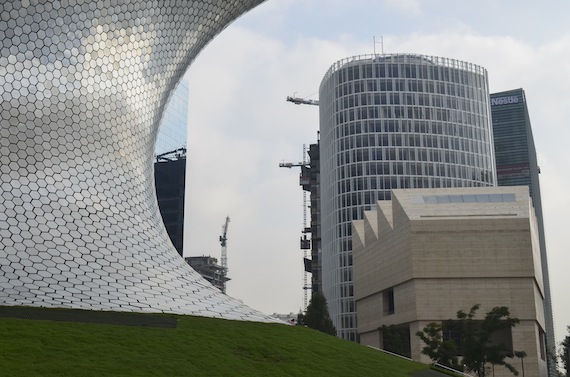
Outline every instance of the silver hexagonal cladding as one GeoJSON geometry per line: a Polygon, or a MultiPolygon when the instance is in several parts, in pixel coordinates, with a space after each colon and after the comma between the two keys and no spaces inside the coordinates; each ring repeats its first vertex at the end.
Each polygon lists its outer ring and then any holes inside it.
{"type": "Polygon", "coordinates": [[[152,161],[157,128],[169,95],[199,51],[230,22],[264,0],[174,0],[170,1],[130,0],[7,0],[0,4],[0,306],[58,307],[124,311],[164,312],[244,320],[269,321],[273,319],[248,307],[213,288],[185,263],[170,243],[159,213],[154,187],[152,161]]]}

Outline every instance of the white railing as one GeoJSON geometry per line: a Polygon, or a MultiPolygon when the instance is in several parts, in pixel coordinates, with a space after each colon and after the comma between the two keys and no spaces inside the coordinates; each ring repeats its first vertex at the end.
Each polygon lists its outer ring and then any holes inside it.
{"type": "MultiPolygon", "coordinates": [[[[452,372],[465,377],[474,377],[474,376],[454,369],[436,362],[434,365],[438,367],[452,372]]],[[[408,357],[395,353],[382,349],[368,345],[367,347],[384,353],[404,359],[410,361],[414,361],[414,360],[408,357]]]]}
{"type": "Polygon", "coordinates": [[[324,76],[323,81],[341,68],[351,63],[360,64],[367,60],[375,62],[380,61],[392,63],[400,63],[417,64],[423,61],[427,65],[434,66],[442,66],[448,68],[454,68],[477,74],[485,74],[486,69],[476,64],[451,58],[418,54],[404,53],[395,53],[393,54],[367,54],[357,55],[345,58],[333,63],[324,76]]]}
{"type": "Polygon", "coordinates": [[[475,377],[471,375],[454,369],[444,365],[437,363],[434,364],[434,365],[440,368],[448,370],[452,372],[460,375],[466,377],[475,377]]]}

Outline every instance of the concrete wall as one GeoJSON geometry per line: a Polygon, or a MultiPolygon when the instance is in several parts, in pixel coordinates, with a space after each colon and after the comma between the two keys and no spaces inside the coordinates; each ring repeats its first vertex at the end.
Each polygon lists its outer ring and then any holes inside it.
{"type": "MultiPolygon", "coordinates": [[[[535,219],[526,188],[503,187],[499,188],[426,190],[394,190],[392,202],[382,202],[375,211],[367,212],[363,221],[353,222],[353,246],[355,293],[360,339],[363,344],[383,344],[377,339],[379,326],[385,325],[410,324],[412,359],[429,362],[428,358],[420,353],[423,345],[415,333],[429,323],[454,319],[458,310],[468,311],[474,304],[482,304],[476,317],[482,319],[488,311],[497,306],[507,306],[513,317],[519,318],[521,322],[512,332],[514,350],[524,350],[528,356],[524,359],[526,376],[546,376],[546,364],[540,355],[540,329],[544,329],[544,297],[535,219]],[[445,194],[478,193],[515,193],[515,201],[478,203],[422,204],[413,203],[412,197],[420,195],[441,195],[445,194]],[[386,295],[388,291],[394,291],[394,314],[386,313],[386,295]]],[[[511,375],[505,368],[496,367],[494,376],[511,375]]],[[[510,361],[520,370],[520,359],[510,361]]]]}

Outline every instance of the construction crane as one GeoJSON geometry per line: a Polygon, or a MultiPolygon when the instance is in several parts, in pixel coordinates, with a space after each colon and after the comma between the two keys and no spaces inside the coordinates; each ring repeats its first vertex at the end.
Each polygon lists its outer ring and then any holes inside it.
{"type": "MultiPolygon", "coordinates": [[[[301,248],[303,252],[304,265],[308,261],[307,252],[310,248],[311,240],[307,239],[306,233],[310,233],[310,228],[307,228],[307,207],[308,209],[306,186],[309,186],[308,177],[303,176],[304,171],[310,169],[310,162],[308,162],[306,158],[307,154],[307,150],[306,145],[303,145],[303,161],[298,163],[287,163],[283,162],[279,164],[279,167],[290,168],[297,167],[301,167],[300,183],[303,187],[303,235],[300,240],[301,248]]],[[[307,269],[305,265],[303,277],[303,311],[306,312],[308,300],[308,295],[307,291],[311,289],[311,287],[308,283],[307,269]]],[[[286,101],[291,102],[297,105],[312,105],[319,106],[319,100],[313,100],[305,99],[293,96],[287,96],[286,101]]]]}
{"type": "Polygon", "coordinates": [[[222,278],[222,292],[226,294],[226,285],[228,268],[227,265],[227,237],[228,225],[230,221],[229,215],[227,216],[224,224],[222,228],[222,234],[219,238],[221,245],[221,256],[222,278]]]}
{"type": "Polygon", "coordinates": [[[314,105],[318,106],[319,105],[319,101],[318,100],[314,100],[299,98],[297,97],[287,96],[287,101],[299,105],[303,104],[310,105],[314,105]]]}
{"type": "Polygon", "coordinates": [[[282,162],[280,164],[279,162],[279,167],[289,168],[296,167],[303,167],[303,166],[307,167],[308,165],[308,163],[304,162],[295,163],[291,163],[287,162],[288,163],[282,162]]]}
{"type": "MultiPolygon", "coordinates": [[[[303,189],[303,232],[304,234],[300,241],[304,261],[308,260],[307,252],[310,248],[310,241],[307,237],[305,233],[310,232],[310,228],[307,228],[307,207],[308,209],[307,193],[305,189],[303,189]]],[[[279,167],[290,168],[297,167],[301,167],[302,171],[300,177],[300,182],[302,186],[309,183],[304,181],[309,179],[303,175],[304,170],[310,168],[310,163],[306,160],[307,150],[306,145],[303,145],[303,161],[298,163],[287,163],[283,162],[279,164],[279,167]]],[[[303,288],[304,292],[303,297],[303,311],[307,311],[308,295],[307,291],[311,289],[308,283],[307,271],[305,267],[303,277],[303,288]]]]}

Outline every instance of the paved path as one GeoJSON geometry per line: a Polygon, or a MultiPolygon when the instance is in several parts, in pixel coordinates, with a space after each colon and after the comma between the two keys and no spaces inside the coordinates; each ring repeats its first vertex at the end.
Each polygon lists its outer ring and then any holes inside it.
{"type": "Polygon", "coordinates": [[[416,372],[411,376],[414,377],[450,377],[450,375],[438,372],[438,371],[433,370],[429,369],[431,370],[425,370],[416,372]]]}

